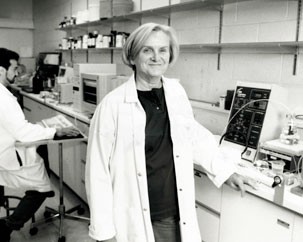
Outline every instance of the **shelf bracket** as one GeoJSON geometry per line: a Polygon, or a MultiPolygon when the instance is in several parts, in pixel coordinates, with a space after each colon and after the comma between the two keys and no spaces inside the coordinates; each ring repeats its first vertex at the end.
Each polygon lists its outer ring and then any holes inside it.
{"type": "MultiPolygon", "coordinates": [[[[297,42],[299,41],[299,37],[301,25],[302,6],[302,0],[298,0],[297,16],[296,31],[296,37],[295,41],[297,42]]],[[[299,54],[299,48],[297,44],[295,55],[294,53],[293,70],[293,75],[296,75],[297,73],[298,58],[299,54]]]]}
{"type": "MultiPolygon", "coordinates": [[[[219,10],[219,27],[218,40],[218,44],[221,44],[222,39],[222,35],[223,21],[223,7],[222,4],[219,10]]],[[[221,51],[219,51],[217,58],[217,70],[220,70],[221,64],[221,51]]]]}

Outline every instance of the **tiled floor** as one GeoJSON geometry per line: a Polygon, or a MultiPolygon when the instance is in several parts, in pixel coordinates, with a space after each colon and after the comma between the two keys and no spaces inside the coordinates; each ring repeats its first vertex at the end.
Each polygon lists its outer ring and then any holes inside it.
{"type": "MultiPolygon", "coordinates": [[[[54,219],[54,220],[42,225],[38,226],[38,233],[33,236],[29,234],[29,232],[31,221],[27,222],[23,228],[19,231],[14,231],[11,236],[11,242],[25,242],[29,241],[34,242],[57,242],[59,233],[59,219],[54,219]]],[[[64,219],[64,231],[66,239],[66,242],[91,242],[95,241],[88,237],[88,221],[76,220],[64,219]]],[[[56,177],[52,176],[51,179],[56,196],[52,198],[48,198],[40,208],[36,214],[36,220],[43,218],[44,211],[46,206],[56,209],[58,208],[59,200],[58,181],[56,177]]],[[[85,209],[85,214],[81,216],[89,217],[87,206],[80,201],[68,188],[64,188],[64,199],[66,210],[70,208],[79,204],[83,205],[85,209]]],[[[5,190],[6,194],[11,194],[19,196],[23,196],[24,192],[17,191],[10,189],[6,188],[5,190]]],[[[4,212],[2,208],[0,211],[0,217],[4,217],[4,212]]]]}

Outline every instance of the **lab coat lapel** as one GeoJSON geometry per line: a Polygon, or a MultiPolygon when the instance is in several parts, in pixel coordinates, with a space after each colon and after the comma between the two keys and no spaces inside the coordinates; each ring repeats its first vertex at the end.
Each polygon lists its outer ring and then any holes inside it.
{"type": "Polygon", "coordinates": [[[136,172],[146,176],[145,155],[145,133],[146,119],[146,115],[144,110],[138,98],[134,76],[132,76],[127,84],[126,91],[126,102],[131,104],[131,111],[133,130],[133,138],[134,146],[133,144],[135,154],[136,172]]]}

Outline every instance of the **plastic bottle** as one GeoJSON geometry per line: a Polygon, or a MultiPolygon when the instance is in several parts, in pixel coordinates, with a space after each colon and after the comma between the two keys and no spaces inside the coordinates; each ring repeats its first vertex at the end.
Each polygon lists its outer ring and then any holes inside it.
{"type": "Polygon", "coordinates": [[[286,115],[287,120],[286,123],[283,128],[280,137],[280,141],[285,144],[291,145],[296,144],[298,143],[300,138],[296,127],[294,121],[293,115],[289,114],[286,115]]]}

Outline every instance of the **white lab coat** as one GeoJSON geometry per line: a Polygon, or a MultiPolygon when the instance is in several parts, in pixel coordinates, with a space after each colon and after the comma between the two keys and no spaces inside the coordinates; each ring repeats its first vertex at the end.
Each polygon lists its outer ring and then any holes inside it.
{"type": "MultiPolygon", "coordinates": [[[[97,240],[104,240],[115,236],[118,242],[155,242],[150,217],[147,181],[145,162],[145,131],[146,117],[145,112],[138,99],[134,75],[128,81],[107,95],[98,106],[93,117],[90,128],[86,168],[86,187],[91,216],[89,231],[90,236],[97,240]]],[[[190,103],[184,90],[177,80],[162,77],[170,123],[173,148],[180,215],[180,223],[182,242],[201,242],[199,230],[196,217],[193,166],[194,161],[203,167],[212,181],[219,186],[235,171],[235,167],[223,158],[218,149],[213,135],[194,120],[190,103]]]]}
{"type": "Polygon", "coordinates": [[[4,85],[0,83],[0,185],[16,188],[23,188],[29,190],[37,190],[41,192],[50,191],[51,189],[48,176],[45,171],[43,161],[40,156],[36,152],[36,147],[25,148],[23,147],[15,148],[15,141],[28,142],[53,138],[56,130],[52,128],[45,128],[37,124],[31,124],[26,120],[22,110],[16,99],[7,89],[4,85]],[[22,161],[22,165],[21,167],[17,159],[16,149],[22,161]]]}

